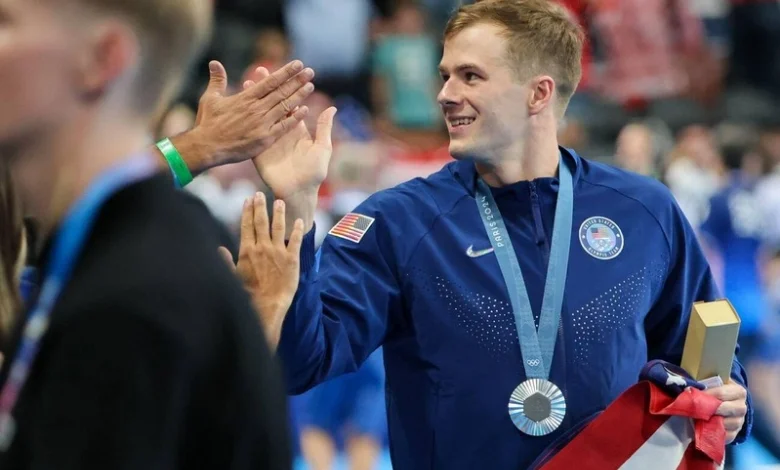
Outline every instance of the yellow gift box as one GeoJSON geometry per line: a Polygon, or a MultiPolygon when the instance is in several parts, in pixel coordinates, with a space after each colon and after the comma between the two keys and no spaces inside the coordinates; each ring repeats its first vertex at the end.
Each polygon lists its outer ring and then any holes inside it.
{"type": "Polygon", "coordinates": [[[729,381],[731,369],[741,321],[736,311],[727,299],[708,302],[697,302],[693,304],[687,332],[681,365],[695,380],[702,380],[719,376],[725,384],[729,381]]]}

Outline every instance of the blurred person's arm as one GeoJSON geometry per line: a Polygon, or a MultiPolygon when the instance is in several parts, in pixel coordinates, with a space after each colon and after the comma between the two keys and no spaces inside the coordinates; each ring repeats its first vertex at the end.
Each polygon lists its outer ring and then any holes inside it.
{"type": "MultiPolygon", "coordinates": [[[[313,90],[311,83],[314,73],[298,61],[291,62],[269,76],[265,74],[264,79],[245,88],[238,94],[227,96],[227,77],[224,66],[213,60],[210,64],[210,78],[208,87],[201,98],[194,128],[180,135],[170,137],[171,142],[186,166],[185,171],[193,175],[215,166],[247,160],[264,151],[280,136],[294,128],[306,116],[308,109],[304,106],[298,107],[313,90]]],[[[160,169],[171,169],[175,174],[176,167],[156,146],[151,148],[161,156],[158,160],[160,169]]]]}

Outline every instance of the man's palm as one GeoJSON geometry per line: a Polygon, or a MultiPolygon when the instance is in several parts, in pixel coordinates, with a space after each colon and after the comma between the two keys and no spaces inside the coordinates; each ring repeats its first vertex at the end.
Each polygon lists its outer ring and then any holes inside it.
{"type": "Polygon", "coordinates": [[[294,129],[285,134],[263,153],[254,158],[254,162],[260,176],[272,191],[276,199],[286,199],[300,192],[317,188],[325,180],[332,152],[331,132],[336,109],[328,108],[318,117],[316,134],[313,139],[304,122],[299,122],[294,129]]]}

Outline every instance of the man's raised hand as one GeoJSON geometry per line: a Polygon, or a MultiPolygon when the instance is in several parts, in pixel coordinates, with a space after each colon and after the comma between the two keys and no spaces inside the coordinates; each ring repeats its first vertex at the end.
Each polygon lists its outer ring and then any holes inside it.
{"type": "Polygon", "coordinates": [[[308,108],[299,105],[315,90],[312,82],[315,73],[297,60],[289,63],[272,74],[263,76],[261,80],[233,95],[227,95],[227,74],[221,63],[213,61],[209,64],[210,74],[209,85],[200,100],[194,129],[183,136],[192,152],[188,152],[180,147],[178,142],[174,140],[191,170],[195,171],[219,165],[247,160],[263,152],[275,142],[280,136],[294,128],[308,113],[308,108]],[[195,161],[190,161],[187,154],[192,154],[195,161]],[[194,158],[194,154],[201,154],[199,158],[194,158]]]}

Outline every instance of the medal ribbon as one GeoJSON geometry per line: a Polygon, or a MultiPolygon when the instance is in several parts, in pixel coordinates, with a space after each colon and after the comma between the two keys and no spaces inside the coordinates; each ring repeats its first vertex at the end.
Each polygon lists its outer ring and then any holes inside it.
{"type": "Polygon", "coordinates": [[[57,300],[68,280],[90,233],[93,224],[101,208],[108,198],[121,189],[152,174],[155,168],[154,163],[149,155],[142,155],[123,162],[100,175],[87,189],[81,198],[71,207],[54,238],[51,256],[47,267],[39,297],[31,307],[27,316],[20,344],[13,362],[10,367],[7,379],[0,393],[0,452],[9,449],[15,433],[15,424],[12,413],[39,350],[40,343],[48,328],[51,314],[57,300]]]}
{"type": "Polygon", "coordinates": [[[480,177],[477,181],[476,202],[485,228],[494,250],[507,287],[513,311],[527,380],[535,377],[548,380],[556,341],[566,280],[571,237],[573,210],[573,180],[571,172],[561,156],[559,167],[559,187],[550,254],[538,332],[536,328],[529,298],[521,269],[505,224],[489,187],[480,177]]]}

